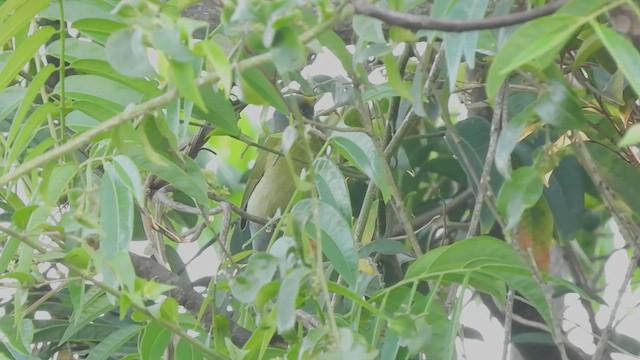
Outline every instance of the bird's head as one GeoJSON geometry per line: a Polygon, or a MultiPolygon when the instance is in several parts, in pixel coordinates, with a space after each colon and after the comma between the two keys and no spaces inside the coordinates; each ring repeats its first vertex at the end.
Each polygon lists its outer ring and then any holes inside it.
{"type": "MultiPolygon", "coordinates": [[[[314,106],[318,98],[296,94],[294,95],[290,95],[285,98],[291,108],[291,106],[296,106],[299,112],[305,119],[312,120],[314,117],[314,106]]],[[[272,119],[267,122],[268,128],[271,133],[275,133],[282,132],[289,124],[289,115],[276,110],[272,119]]]]}

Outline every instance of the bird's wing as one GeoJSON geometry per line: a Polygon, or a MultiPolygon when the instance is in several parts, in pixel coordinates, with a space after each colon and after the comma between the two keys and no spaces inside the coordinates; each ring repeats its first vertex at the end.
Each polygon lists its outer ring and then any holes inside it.
{"type": "MultiPolygon", "coordinates": [[[[241,204],[241,209],[246,210],[248,202],[254,190],[264,175],[267,166],[273,166],[274,161],[273,156],[279,156],[264,150],[258,149],[258,155],[248,178],[241,204]]],[[[277,149],[278,139],[268,138],[263,145],[273,149],[277,149]]],[[[246,225],[247,221],[242,218],[241,224],[243,229],[246,225]]]]}

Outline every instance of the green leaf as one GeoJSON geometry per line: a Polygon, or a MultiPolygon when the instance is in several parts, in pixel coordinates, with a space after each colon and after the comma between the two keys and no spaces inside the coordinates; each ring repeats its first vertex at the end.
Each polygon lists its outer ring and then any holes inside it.
{"type": "MultiPolygon", "coordinates": [[[[32,338],[25,338],[23,333],[16,332],[16,320],[15,316],[4,316],[0,318],[0,332],[4,334],[5,338],[12,347],[21,354],[26,355],[32,354],[31,353],[30,347],[32,342],[32,338]]],[[[32,320],[23,318],[19,326],[25,329],[33,329],[33,325],[32,320]]]]}
{"type": "MultiPolygon", "coordinates": [[[[23,99],[26,95],[28,89],[20,86],[13,86],[0,90],[0,121],[4,120],[20,106],[24,103],[23,99]]],[[[19,130],[19,126],[15,126],[15,129],[12,128],[10,132],[14,133],[12,137],[15,137],[15,133],[19,130]]],[[[32,106],[29,102],[28,107],[32,106]]]]}
{"type": "Polygon", "coordinates": [[[585,174],[574,156],[568,156],[562,159],[558,167],[554,170],[549,179],[549,186],[544,188],[543,193],[553,214],[555,227],[556,227],[560,240],[569,241],[573,239],[576,231],[580,229],[585,208],[585,174]]]}
{"type": "Polygon", "coordinates": [[[199,55],[205,57],[212,65],[220,79],[219,82],[219,88],[223,89],[225,93],[225,97],[229,96],[232,86],[233,76],[230,62],[227,55],[222,48],[222,47],[212,40],[205,40],[198,43],[194,46],[194,52],[199,55]]]}
{"type": "Polygon", "coordinates": [[[100,76],[114,81],[138,92],[150,98],[158,96],[163,93],[158,87],[157,82],[144,79],[137,79],[133,81],[129,78],[117,72],[110,66],[108,62],[99,60],[92,60],[91,59],[74,61],[71,65],[76,71],[100,76]]]}
{"type": "Polygon", "coordinates": [[[84,294],[78,307],[75,307],[71,320],[68,324],[68,326],[59,341],[59,345],[65,343],[88,324],[97,318],[103,315],[116,307],[114,306],[104,292],[96,287],[89,290],[84,294]]]}
{"type": "Polygon", "coordinates": [[[368,176],[378,187],[381,191],[385,200],[389,199],[391,190],[386,178],[383,160],[379,156],[372,139],[367,134],[356,132],[336,132],[332,132],[331,139],[332,143],[340,153],[343,156],[351,163],[368,176]]]}
{"type": "Polygon", "coordinates": [[[270,254],[264,253],[257,253],[252,256],[247,265],[240,274],[235,277],[231,283],[231,293],[236,299],[244,303],[250,303],[254,302],[258,293],[262,287],[270,282],[278,268],[278,260],[270,254]]]}
{"type": "Polygon", "coordinates": [[[65,164],[56,166],[47,178],[45,177],[39,189],[39,194],[41,198],[47,206],[55,206],[59,201],[61,194],[67,189],[68,185],[77,174],[78,168],[76,164],[72,163],[67,163],[65,164]]]}
{"type": "Polygon", "coordinates": [[[322,201],[332,206],[341,212],[345,219],[350,222],[352,215],[350,196],[344,176],[336,164],[326,158],[317,158],[313,163],[316,188],[322,201]]]}
{"type": "MultiPolygon", "coordinates": [[[[446,32],[443,35],[446,63],[450,88],[455,88],[455,83],[458,78],[458,70],[464,53],[466,59],[466,63],[472,68],[475,63],[475,54],[478,36],[479,31],[471,31],[462,33],[446,32]]],[[[488,5],[489,0],[474,0],[470,1],[458,1],[453,4],[446,16],[446,19],[481,19],[485,16],[485,12],[488,5]]]]}
{"type": "Polygon", "coordinates": [[[114,164],[110,163],[104,165],[105,173],[102,179],[100,190],[100,196],[102,228],[105,237],[100,246],[100,251],[108,258],[114,256],[118,253],[123,252],[128,252],[133,230],[133,204],[132,197],[130,192],[120,178],[114,164]]]}
{"type": "Polygon", "coordinates": [[[391,86],[397,93],[400,97],[411,100],[412,96],[408,87],[403,80],[400,74],[397,62],[393,54],[386,54],[382,59],[385,65],[388,82],[391,86]]]}
{"type": "MultiPolygon", "coordinates": [[[[66,97],[70,99],[85,101],[92,103],[106,109],[110,109],[120,112],[129,104],[135,104],[141,101],[143,95],[114,81],[95,75],[76,75],[65,77],[65,85],[66,97]]],[[[60,92],[60,84],[57,84],[54,91],[59,94],[60,92]]]]}
{"type": "Polygon", "coordinates": [[[551,324],[551,316],[543,291],[533,278],[526,265],[510,244],[489,236],[479,236],[460,241],[448,246],[441,247],[430,251],[411,264],[407,270],[405,281],[413,281],[431,279],[436,279],[442,276],[442,280],[461,283],[468,272],[470,276],[468,284],[477,289],[497,297],[498,301],[504,301],[506,294],[506,285],[512,287],[526,298],[532,306],[538,310],[547,324],[551,324]]]}
{"type": "Polygon", "coordinates": [[[549,206],[545,198],[540,197],[534,206],[524,211],[517,230],[517,240],[523,249],[530,249],[537,268],[541,271],[545,273],[549,271],[552,242],[553,240],[554,219],[549,206]]]}
{"type": "Polygon", "coordinates": [[[166,131],[165,126],[158,130],[162,120],[151,119],[147,118],[142,123],[139,129],[134,130],[131,124],[124,124],[115,130],[113,138],[121,152],[129,157],[141,168],[154,174],[178,188],[197,202],[203,204],[207,204],[207,185],[201,169],[193,159],[183,156],[176,152],[175,145],[167,146],[167,143],[176,142],[171,133],[166,131]]]}
{"type": "Polygon", "coordinates": [[[170,59],[179,62],[191,62],[194,58],[190,51],[182,42],[180,33],[176,28],[168,26],[157,26],[151,32],[151,42],[154,48],[163,52],[170,59]]]}
{"type": "Polygon", "coordinates": [[[4,66],[0,71],[0,89],[4,89],[11,81],[13,81],[25,64],[33,57],[37,55],[37,51],[55,32],[55,28],[48,26],[37,30],[18,46],[4,66]]]}
{"type": "Polygon", "coordinates": [[[359,250],[359,255],[362,257],[366,257],[374,253],[378,253],[384,255],[393,255],[401,253],[408,253],[408,251],[405,247],[400,241],[387,239],[379,239],[375,240],[364,246],[359,250]]]}
{"type": "MultiPolygon", "coordinates": [[[[0,23],[2,27],[2,31],[0,33],[0,47],[3,47],[7,41],[13,37],[18,31],[23,28],[40,12],[48,6],[49,2],[48,0],[31,0],[29,1],[25,1],[18,7],[13,7],[14,4],[7,2],[0,7],[0,14],[4,17],[10,13],[12,14],[5,19],[0,18],[0,23]]],[[[5,78],[0,78],[3,82],[5,78]]],[[[35,51],[31,55],[35,55],[35,51]]],[[[1,86],[2,89],[5,86],[1,86]]]]}
{"type": "Polygon", "coordinates": [[[34,204],[32,205],[26,206],[18,209],[13,213],[12,218],[12,222],[18,229],[25,230],[28,224],[31,214],[37,209],[39,205],[34,204]]]}
{"type": "Polygon", "coordinates": [[[300,267],[287,274],[283,280],[279,290],[276,306],[277,318],[276,325],[280,334],[290,330],[294,327],[296,318],[296,302],[300,288],[300,285],[304,277],[311,271],[305,267],[300,267]]]}
{"type": "Polygon", "coordinates": [[[141,360],[154,360],[161,359],[171,339],[171,331],[160,324],[156,321],[150,321],[145,327],[139,339],[139,353],[141,360]]]}
{"type": "Polygon", "coordinates": [[[118,155],[113,158],[112,164],[114,172],[118,177],[118,178],[127,188],[134,197],[139,206],[144,207],[144,199],[142,179],[137,167],[132,160],[124,155],[118,155]]]}
{"type": "MultiPolygon", "coordinates": [[[[66,62],[73,62],[79,60],[85,60],[90,59],[104,61],[107,59],[105,48],[96,43],[94,43],[72,38],[65,39],[65,50],[64,54],[66,62]]],[[[46,53],[51,56],[61,59],[61,44],[60,40],[55,40],[46,46],[46,53]]]]}
{"type": "Polygon", "coordinates": [[[386,43],[386,39],[382,30],[383,22],[378,19],[366,16],[360,15],[354,15],[353,18],[353,28],[355,33],[363,40],[376,43],[386,43]]]}
{"type": "Polygon", "coordinates": [[[15,139],[8,139],[8,144],[10,144],[10,148],[8,156],[6,160],[8,164],[15,162],[23,153],[32,142],[40,128],[47,121],[47,116],[52,114],[59,109],[52,103],[48,102],[36,108],[29,117],[19,129],[15,139]]]}
{"type": "Polygon", "coordinates": [[[352,54],[348,51],[346,45],[342,39],[334,32],[330,30],[327,30],[320,34],[317,38],[323,46],[327,47],[338,59],[345,70],[348,71],[352,70],[353,66],[353,58],[352,54]]]}
{"type": "Polygon", "coordinates": [[[72,125],[79,127],[86,127],[90,128],[118,114],[118,112],[111,108],[106,108],[97,104],[86,101],[75,101],[70,109],[76,109],[67,115],[67,125],[71,128],[72,125]]]}
{"type": "Polygon", "coordinates": [[[640,124],[633,124],[627,129],[624,135],[617,145],[620,147],[625,147],[633,145],[640,143],[640,124]]]}
{"type": "MultiPolygon", "coordinates": [[[[32,108],[34,101],[42,89],[50,75],[57,69],[53,64],[48,64],[39,71],[30,83],[28,88],[13,119],[7,139],[14,139],[18,131],[22,128],[24,119],[28,113],[32,108]]],[[[0,119],[5,118],[0,115],[0,119]]]]}
{"type": "Polygon", "coordinates": [[[539,173],[533,167],[522,167],[513,171],[510,178],[503,185],[498,195],[497,204],[498,210],[503,218],[507,219],[506,230],[512,229],[519,221],[525,210],[535,205],[542,194],[543,186],[542,179],[539,173]]]}
{"type": "Polygon", "coordinates": [[[557,14],[552,16],[542,17],[526,23],[516,30],[509,38],[502,49],[496,54],[488,73],[486,87],[487,96],[491,99],[495,97],[498,89],[512,71],[528,63],[533,62],[540,68],[544,68],[550,64],[575,31],[583,25],[588,19],[564,14],[557,14]]]}
{"type": "Polygon", "coordinates": [[[183,339],[180,339],[176,345],[174,358],[182,360],[197,360],[204,359],[205,355],[202,350],[194,346],[190,343],[183,339]]]}
{"type": "MultiPolygon", "coordinates": [[[[93,18],[88,19],[82,19],[73,22],[73,27],[93,40],[103,45],[107,43],[109,35],[127,26],[123,23],[107,19],[93,18]]],[[[65,12],[65,17],[67,17],[66,10],[65,12]]]]}
{"type": "Polygon", "coordinates": [[[284,114],[289,114],[289,109],[280,93],[273,85],[269,79],[264,75],[260,69],[255,68],[245,70],[239,74],[240,84],[240,97],[244,102],[257,105],[273,106],[278,111],[284,114]]]}
{"type": "Polygon", "coordinates": [[[200,88],[200,93],[202,96],[207,113],[196,107],[194,110],[194,115],[199,118],[204,120],[231,135],[239,135],[240,131],[238,125],[238,117],[229,99],[220,91],[215,91],[212,86],[206,86],[206,85],[200,88]]]}
{"type": "Polygon", "coordinates": [[[353,287],[355,286],[358,274],[358,257],[353,236],[349,225],[343,216],[334,207],[321,201],[315,201],[311,199],[304,199],[294,205],[291,211],[298,225],[303,228],[307,235],[317,241],[318,230],[321,237],[323,254],[324,253],[337,272],[353,287]],[[318,216],[314,216],[316,209],[318,216]],[[313,225],[320,225],[318,229],[313,225]]]}
{"type": "Polygon", "coordinates": [[[92,348],[86,360],[107,360],[132,338],[140,332],[141,326],[137,325],[128,325],[117,329],[101,341],[96,346],[92,348]]]}
{"type": "MultiPolygon", "coordinates": [[[[116,20],[116,17],[112,13],[114,6],[113,2],[98,0],[91,1],[83,0],[63,0],[65,9],[64,10],[65,21],[74,22],[83,19],[101,19],[116,20]]],[[[52,19],[59,20],[60,13],[58,0],[54,0],[46,10],[42,12],[41,16],[52,19]]]]}
{"type": "Polygon", "coordinates": [[[154,75],[154,71],[148,61],[147,50],[142,40],[143,35],[142,30],[138,29],[133,30],[126,28],[114,32],[109,38],[106,45],[106,54],[108,62],[115,70],[124,75],[135,78],[141,78],[154,75]]]}
{"type": "Polygon", "coordinates": [[[584,126],[586,122],[578,99],[571,90],[567,88],[565,84],[559,80],[551,79],[541,94],[536,106],[536,112],[545,123],[564,129],[571,129],[580,128],[584,126]]]}
{"type": "Polygon", "coordinates": [[[205,105],[195,80],[195,74],[192,62],[181,62],[174,60],[169,60],[172,80],[182,96],[189,100],[202,109],[206,109],[205,105]]]}
{"type": "Polygon", "coordinates": [[[615,31],[600,24],[592,22],[592,26],[598,35],[612,57],[637,95],[640,95],[640,79],[638,76],[640,73],[640,54],[633,44],[627,39],[615,31]]]}
{"type": "Polygon", "coordinates": [[[510,173],[511,155],[518,143],[523,132],[529,123],[534,120],[533,107],[529,107],[510,119],[500,133],[496,146],[495,161],[496,168],[504,178],[508,178],[510,173]]]}
{"type": "Polygon", "coordinates": [[[305,47],[299,39],[296,33],[292,28],[287,26],[281,28],[276,32],[274,41],[270,52],[275,66],[279,73],[283,74],[290,71],[294,71],[305,65],[306,61],[306,54],[305,47]]]}
{"type": "Polygon", "coordinates": [[[117,278],[127,289],[133,289],[135,277],[135,273],[128,255],[129,247],[133,234],[134,206],[131,193],[120,179],[113,163],[106,163],[104,167],[105,171],[100,188],[100,218],[103,237],[100,243],[99,251],[104,260],[102,269],[107,283],[115,285],[109,278],[111,274],[117,278]]]}

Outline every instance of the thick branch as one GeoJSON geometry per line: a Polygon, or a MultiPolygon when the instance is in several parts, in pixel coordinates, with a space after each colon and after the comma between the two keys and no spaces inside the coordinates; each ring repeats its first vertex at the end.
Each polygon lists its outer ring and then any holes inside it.
{"type": "Polygon", "coordinates": [[[449,32],[460,32],[500,28],[513,25],[524,23],[534,19],[552,14],[568,1],[560,0],[532,10],[503,16],[478,20],[470,19],[459,20],[434,18],[426,16],[399,12],[380,8],[370,4],[363,0],[352,0],[352,4],[355,13],[380,19],[389,25],[394,25],[413,30],[428,29],[449,32]]]}
{"type": "MultiPolygon", "coordinates": [[[[191,313],[197,317],[202,307],[204,300],[201,294],[195,291],[190,283],[183,278],[173,273],[152,259],[131,253],[130,254],[131,260],[136,271],[136,275],[142,278],[154,281],[175,287],[169,291],[169,295],[175,299],[181,305],[191,313]]],[[[252,334],[249,330],[243,328],[231,320],[229,320],[229,325],[231,336],[231,340],[238,346],[243,346],[249,339],[252,334]]],[[[202,317],[202,324],[205,329],[210,329],[212,326],[212,309],[211,304],[208,304],[202,317]]],[[[272,345],[281,344],[282,340],[278,337],[274,337],[272,341],[272,345]]]]}

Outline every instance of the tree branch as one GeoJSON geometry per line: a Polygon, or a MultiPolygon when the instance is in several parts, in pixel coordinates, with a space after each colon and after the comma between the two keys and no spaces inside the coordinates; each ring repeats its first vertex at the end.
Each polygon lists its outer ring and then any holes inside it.
{"type": "Polygon", "coordinates": [[[451,19],[440,19],[427,16],[399,12],[387,9],[383,9],[370,4],[362,0],[352,0],[351,3],[355,13],[376,18],[385,22],[386,24],[398,26],[413,30],[438,30],[448,32],[460,32],[480,30],[493,29],[524,23],[534,19],[552,14],[567,2],[566,0],[559,0],[529,11],[480,20],[466,19],[455,20],[451,19]]]}

